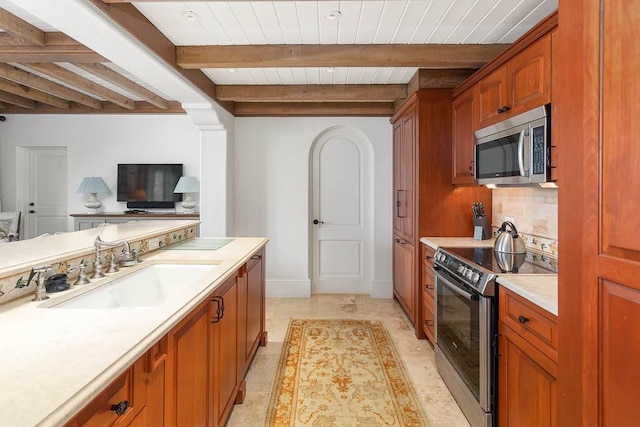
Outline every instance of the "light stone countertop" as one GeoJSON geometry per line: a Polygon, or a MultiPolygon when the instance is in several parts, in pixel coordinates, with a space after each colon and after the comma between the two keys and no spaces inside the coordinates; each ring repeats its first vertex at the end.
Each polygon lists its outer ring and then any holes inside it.
{"type": "Polygon", "coordinates": [[[558,317],[558,284],[557,275],[506,275],[498,276],[497,283],[525,298],[547,311],[558,317]]]}
{"type": "Polygon", "coordinates": [[[493,247],[495,240],[493,238],[485,240],[476,240],[471,237],[421,237],[420,242],[436,250],[441,246],[444,247],[493,247]]]}
{"type": "MultiPolygon", "coordinates": [[[[154,263],[213,263],[219,265],[182,294],[156,307],[148,308],[86,309],[41,308],[52,305],[52,301],[66,299],[74,292],[83,292],[82,287],[73,287],[67,291],[49,295],[50,299],[43,302],[30,302],[31,296],[0,306],[0,388],[3,392],[0,426],[58,426],[67,421],[154,344],[268,241],[263,238],[236,238],[232,242],[217,250],[157,250],[142,257],[143,262],[102,279],[93,280],[87,287],[100,285],[154,263]]],[[[135,231],[127,224],[106,227],[99,232],[107,240],[144,233],[143,228],[150,234],[172,227],[164,220],[160,224],[135,226],[135,231]]],[[[66,233],[68,245],[61,250],[69,250],[78,240],[93,242],[94,230],[66,233]]],[[[44,248],[35,257],[56,257],[51,248],[44,248]]],[[[16,256],[21,260],[27,258],[20,250],[16,256]]],[[[11,270],[4,261],[1,270],[11,270]]],[[[186,221],[180,221],[182,228],[186,221]]]]}

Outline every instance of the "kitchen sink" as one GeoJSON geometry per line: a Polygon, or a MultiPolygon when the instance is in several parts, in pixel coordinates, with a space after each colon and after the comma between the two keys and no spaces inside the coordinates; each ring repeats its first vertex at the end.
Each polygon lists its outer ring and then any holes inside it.
{"type": "Polygon", "coordinates": [[[130,307],[135,308],[153,307],[158,306],[175,297],[180,295],[197,283],[202,277],[216,268],[216,264],[153,264],[74,297],[53,305],[48,306],[52,308],[79,309],[106,309],[130,307]]]}

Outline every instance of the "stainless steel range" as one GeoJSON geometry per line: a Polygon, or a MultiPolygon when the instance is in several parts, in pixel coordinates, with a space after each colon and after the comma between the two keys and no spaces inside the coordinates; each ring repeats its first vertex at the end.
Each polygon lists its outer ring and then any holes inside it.
{"type": "Polygon", "coordinates": [[[436,338],[435,353],[437,369],[472,426],[496,426],[497,380],[497,303],[495,288],[495,277],[504,274],[555,274],[557,264],[542,255],[533,253],[521,254],[509,254],[494,252],[492,248],[440,248],[436,251],[434,271],[436,278],[436,338]]]}

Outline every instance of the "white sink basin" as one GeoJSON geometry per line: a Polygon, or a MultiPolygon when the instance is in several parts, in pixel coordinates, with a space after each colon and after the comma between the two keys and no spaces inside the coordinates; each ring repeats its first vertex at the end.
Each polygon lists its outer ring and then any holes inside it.
{"type": "Polygon", "coordinates": [[[52,308],[81,309],[101,309],[127,307],[137,308],[158,306],[170,299],[181,294],[199,281],[199,279],[217,267],[215,264],[154,264],[120,278],[116,279],[97,288],[52,306],[52,308]]]}

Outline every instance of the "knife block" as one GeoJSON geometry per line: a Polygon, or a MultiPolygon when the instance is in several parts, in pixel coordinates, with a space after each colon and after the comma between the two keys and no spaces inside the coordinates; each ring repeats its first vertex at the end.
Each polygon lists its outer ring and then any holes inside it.
{"type": "Polygon", "coordinates": [[[491,230],[487,216],[482,216],[484,217],[473,218],[474,228],[474,237],[473,235],[474,240],[486,240],[491,238],[491,230]]]}

